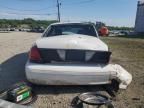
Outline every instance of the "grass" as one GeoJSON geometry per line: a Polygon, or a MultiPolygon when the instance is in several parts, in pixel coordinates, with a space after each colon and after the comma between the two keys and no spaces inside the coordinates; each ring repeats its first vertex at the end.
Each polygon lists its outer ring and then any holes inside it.
{"type": "MultiPolygon", "coordinates": [[[[129,37],[123,36],[125,37],[101,37],[101,39],[107,43],[109,47],[112,52],[112,63],[120,64],[121,65],[132,74],[133,78],[133,80],[131,84],[128,89],[120,94],[119,93],[118,99],[119,97],[119,103],[127,103],[127,108],[137,108],[138,105],[140,107],[138,108],[142,108],[143,107],[144,99],[144,78],[143,80],[144,76],[144,39],[138,38],[129,37]],[[139,97],[141,101],[135,102],[131,99],[136,97],[139,97]],[[126,99],[123,98],[125,97],[126,99]]],[[[142,36],[138,36],[136,37],[140,37],[142,36]]]]}
{"type": "Polygon", "coordinates": [[[144,39],[144,35],[128,35],[126,36],[117,36],[120,37],[125,38],[138,39],[144,39]]]}

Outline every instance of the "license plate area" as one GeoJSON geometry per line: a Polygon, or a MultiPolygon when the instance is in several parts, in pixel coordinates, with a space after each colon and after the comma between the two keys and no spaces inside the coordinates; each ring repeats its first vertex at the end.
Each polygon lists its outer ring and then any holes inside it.
{"type": "Polygon", "coordinates": [[[84,62],[85,60],[85,51],[69,50],[67,50],[66,53],[65,61],[70,62],[84,62]]]}

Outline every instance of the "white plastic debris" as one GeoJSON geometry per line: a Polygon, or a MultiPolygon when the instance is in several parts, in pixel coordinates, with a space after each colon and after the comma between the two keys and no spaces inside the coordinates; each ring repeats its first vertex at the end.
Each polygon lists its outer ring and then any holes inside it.
{"type": "Polygon", "coordinates": [[[132,75],[128,72],[122,67],[120,65],[114,64],[116,65],[111,65],[117,74],[116,75],[116,80],[120,82],[119,88],[122,89],[126,89],[128,85],[132,82],[132,75]]]}

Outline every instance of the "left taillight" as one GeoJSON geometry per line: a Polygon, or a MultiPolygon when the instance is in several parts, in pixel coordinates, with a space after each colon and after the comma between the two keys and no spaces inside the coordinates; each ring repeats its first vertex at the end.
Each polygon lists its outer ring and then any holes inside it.
{"type": "Polygon", "coordinates": [[[39,50],[35,44],[31,49],[29,53],[29,60],[33,62],[41,62],[42,60],[39,50]]]}

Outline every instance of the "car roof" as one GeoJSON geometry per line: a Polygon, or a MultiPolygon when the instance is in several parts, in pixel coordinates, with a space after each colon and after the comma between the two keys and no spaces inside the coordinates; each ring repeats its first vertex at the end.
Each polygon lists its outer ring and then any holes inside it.
{"type": "Polygon", "coordinates": [[[68,24],[82,24],[83,25],[92,24],[94,23],[88,22],[56,22],[58,23],[54,23],[50,25],[62,25],[65,24],[63,25],[68,24]]]}

